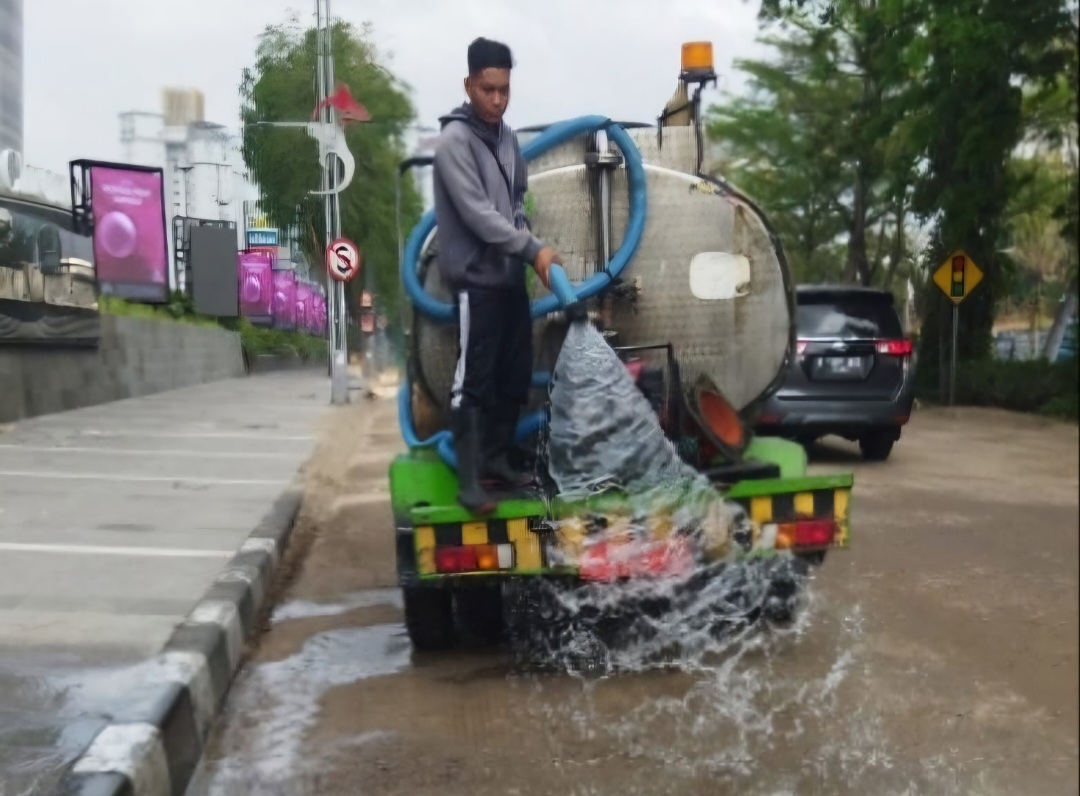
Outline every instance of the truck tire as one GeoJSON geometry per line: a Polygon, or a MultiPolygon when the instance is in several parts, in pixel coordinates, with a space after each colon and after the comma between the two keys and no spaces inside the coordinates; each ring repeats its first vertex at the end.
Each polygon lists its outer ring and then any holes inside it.
{"type": "Polygon", "coordinates": [[[503,603],[505,633],[513,665],[518,668],[535,669],[548,669],[552,667],[561,646],[561,641],[569,627],[569,619],[560,611],[556,591],[560,586],[546,579],[525,577],[508,579],[504,586],[503,603]]]}
{"type": "Polygon", "coordinates": [[[499,584],[466,587],[456,590],[455,595],[457,626],[463,641],[471,645],[488,646],[497,644],[503,639],[505,628],[502,592],[499,584]]]}
{"type": "Polygon", "coordinates": [[[887,460],[895,443],[897,435],[893,429],[880,429],[869,432],[859,439],[860,450],[865,460],[878,462],[887,460]]]}
{"type": "Polygon", "coordinates": [[[452,593],[445,588],[415,587],[403,587],[403,598],[406,629],[411,642],[417,651],[428,652],[444,650],[453,646],[456,640],[453,612],[452,593]]]}

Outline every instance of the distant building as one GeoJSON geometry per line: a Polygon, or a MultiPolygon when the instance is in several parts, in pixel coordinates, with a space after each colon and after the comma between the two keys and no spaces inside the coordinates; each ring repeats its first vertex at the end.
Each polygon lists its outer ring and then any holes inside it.
{"type": "Polygon", "coordinates": [[[0,0],[0,151],[11,149],[22,154],[23,144],[23,0],[0,0]]]}
{"type": "MultiPolygon", "coordinates": [[[[248,180],[242,156],[240,135],[221,125],[205,121],[203,94],[191,89],[166,89],[162,92],[163,108],[161,113],[134,111],[120,114],[120,138],[123,163],[163,168],[170,255],[175,256],[173,218],[186,218],[231,222],[236,225],[239,248],[244,248],[248,223],[244,207],[258,199],[258,188],[248,180]]],[[[172,268],[173,287],[184,287],[172,268]]]]}
{"type": "Polygon", "coordinates": [[[165,124],[169,126],[178,127],[205,121],[205,102],[203,93],[196,89],[165,88],[162,92],[162,103],[164,112],[165,124]]]}

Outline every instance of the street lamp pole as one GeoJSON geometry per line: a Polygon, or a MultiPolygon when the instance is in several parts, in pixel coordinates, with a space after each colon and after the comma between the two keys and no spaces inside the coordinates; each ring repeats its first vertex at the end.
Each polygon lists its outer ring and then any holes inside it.
{"type": "MultiPolygon", "coordinates": [[[[344,284],[331,278],[324,262],[327,296],[327,331],[330,356],[331,404],[346,404],[349,400],[348,391],[347,314],[344,295],[344,284]]],[[[334,89],[334,66],[332,50],[332,19],[330,11],[330,0],[316,0],[317,46],[317,86],[320,115],[319,121],[325,125],[336,125],[335,112],[327,101],[334,89]]],[[[338,193],[335,189],[338,169],[335,155],[327,153],[322,161],[321,187],[324,194],[324,208],[326,237],[324,249],[329,250],[330,244],[341,236],[341,219],[338,193]]]]}

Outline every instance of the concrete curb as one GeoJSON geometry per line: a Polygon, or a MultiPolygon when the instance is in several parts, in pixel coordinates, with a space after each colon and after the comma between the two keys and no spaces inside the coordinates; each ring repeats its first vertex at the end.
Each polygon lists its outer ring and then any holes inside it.
{"type": "Polygon", "coordinates": [[[160,653],[146,665],[156,697],[140,709],[126,712],[101,731],[63,779],[58,792],[64,796],[183,796],[198,765],[207,739],[241,663],[245,642],[253,632],[285,550],[301,505],[302,491],[292,486],[281,495],[212,584],[185,621],[178,625],[160,653]]]}

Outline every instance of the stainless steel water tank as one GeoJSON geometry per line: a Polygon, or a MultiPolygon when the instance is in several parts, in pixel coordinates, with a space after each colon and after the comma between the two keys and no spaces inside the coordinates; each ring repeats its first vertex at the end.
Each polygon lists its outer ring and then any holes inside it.
{"type": "MultiPolygon", "coordinates": [[[[621,346],[672,343],[685,387],[702,375],[710,379],[738,409],[745,409],[773,388],[784,369],[793,343],[793,285],[779,244],[760,210],[724,182],[704,178],[697,173],[697,143],[694,127],[664,128],[662,140],[654,127],[629,130],[641,153],[646,171],[648,208],[643,238],[632,261],[620,276],[624,287],[611,302],[609,322],[621,346]]],[[[585,164],[591,141],[582,136],[530,162],[529,209],[534,233],[562,253],[569,278],[577,282],[603,268],[596,169],[585,164]]],[[[414,323],[413,376],[431,401],[445,413],[457,354],[457,328],[417,316],[414,323]]],[[[630,213],[625,168],[620,166],[612,172],[610,222],[612,251],[620,247],[630,213]]],[[[551,369],[553,353],[549,338],[558,340],[561,318],[557,315],[535,322],[536,369],[551,369]]],[[[438,276],[433,235],[425,249],[424,282],[427,290],[445,300],[449,297],[438,276]]],[[[533,277],[530,288],[536,297],[546,292],[533,277]]]]}

